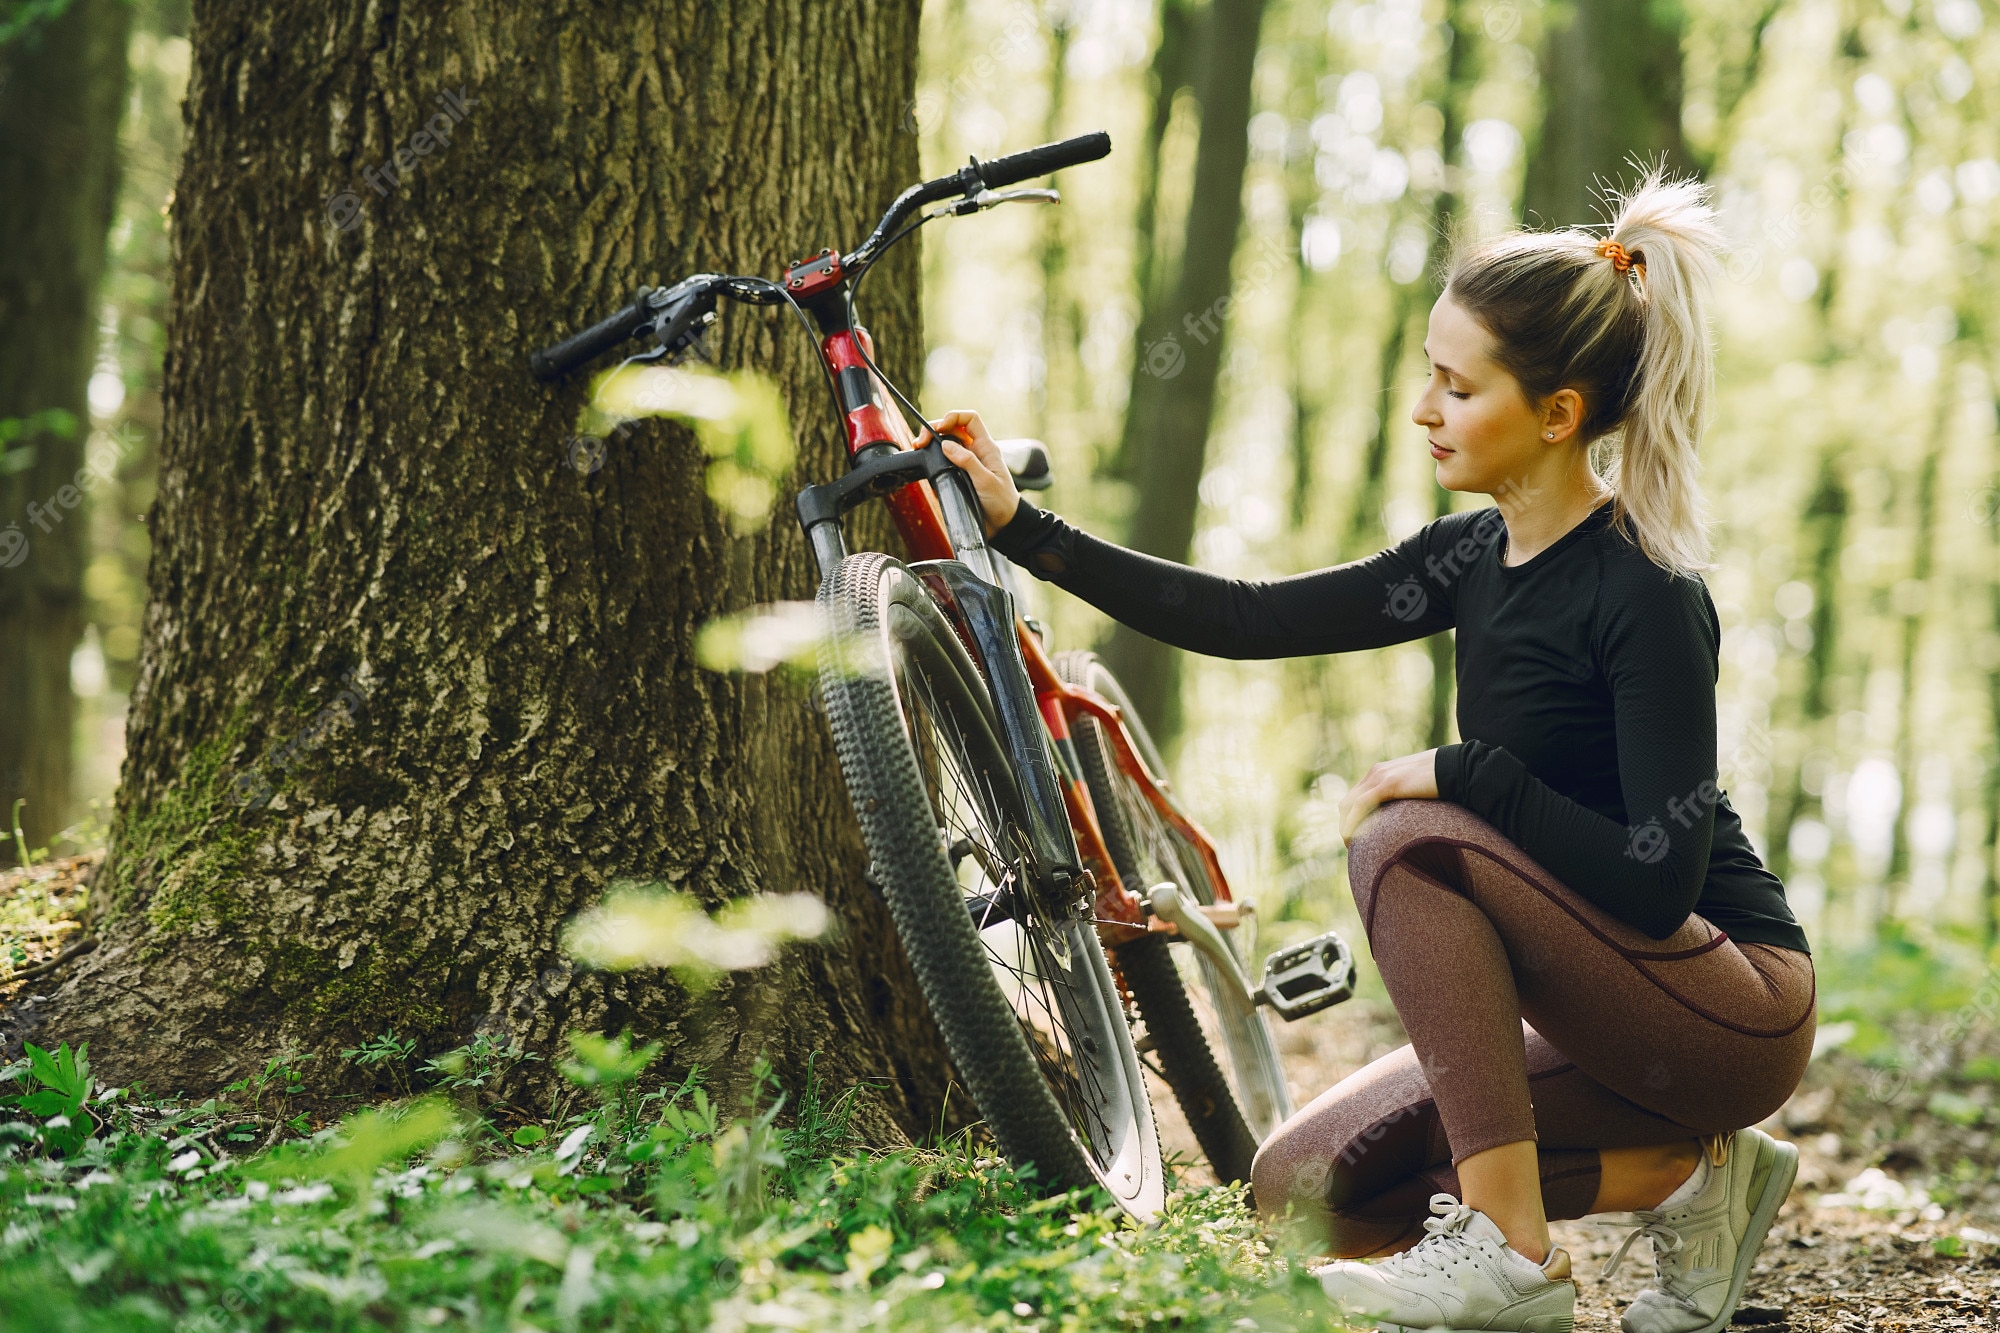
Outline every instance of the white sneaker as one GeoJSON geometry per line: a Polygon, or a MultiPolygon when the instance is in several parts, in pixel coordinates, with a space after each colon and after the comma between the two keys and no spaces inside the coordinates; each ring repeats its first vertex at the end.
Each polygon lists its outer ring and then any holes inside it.
{"type": "Polygon", "coordinates": [[[1378,1328],[1396,1333],[1414,1329],[1503,1330],[1507,1333],[1571,1333],[1576,1294],[1567,1253],[1555,1248],[1540,1266],[1508,1246],[1502,1232],[1486,1215],[1441,1192],[1431,1197],[1431,1211],[1437,1215],[1424,1223],[1428,1235],[1412,1249],[1376,1262],[1338,1261],[1314,1270],[1328,1295],[1348,1312],[1376,1320],[1378,1328]]]}
{"type": "Polygon", "coordinates": [[[1673,1205],[1633,1214],[1643,1225],[1627,1237],[1603,1273],[1608,1279],[1640,1234],[1651,1240],[1656,1267],[1655,1284],[1641,1292],[1619,1321],[1624,1333],[1718,1333],[1729,1324],[1758,1251],[1797,1174],[1798,1150],[1752,1128],[1720,1138],[1719,1153],[1711,1149],[1706,1169],[1709,1176],[1692,1197],[1673,1205]]]}

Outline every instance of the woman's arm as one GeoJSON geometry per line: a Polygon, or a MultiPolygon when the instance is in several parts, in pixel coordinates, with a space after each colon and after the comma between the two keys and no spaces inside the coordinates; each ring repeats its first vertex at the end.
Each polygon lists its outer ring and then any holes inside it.
{"type": "Polygon", "coordinates": [[[1438,794],[1484,817],[1568,886],[1602,909],[1657,940],[1672,936],[1695,907],[1707,875],[1717,804],[1715,676],[1719,630],[1711,603],[1699,581],[1673,578],[1645,561],[1608,567],[1600,590],[1595,649],[1612,690],[1625,824],[1605,817],[1546,786],[1506,749],[1474,740],[1441,747],[1435,759],[1438,794]]]}
{"type": "Polygon", "coordinates": [[[1453,578],[1463,561],[1442,562],[1437,556],[1456,544],[1463,515],[1440,520],[1397,545],[1365,559],[1285,579],[1262,581],[1229,579],[1102,541],[1021,500],[977,414],[960,412],[934,423],[939,432],[956,431],[972,441],[970,448],[947,439],[945,453],[971,475],[985,511],[993,546],[1018,564],[1143,633],[1177,647],[1225,658],[1274,658],[1377,647],[1431,635],[1453,625],[1453,578]]]}

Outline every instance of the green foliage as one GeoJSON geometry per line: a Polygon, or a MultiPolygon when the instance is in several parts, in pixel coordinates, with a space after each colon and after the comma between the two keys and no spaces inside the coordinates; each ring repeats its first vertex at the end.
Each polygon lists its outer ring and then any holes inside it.
{"type": "Polygon", "coordinates": [[[398,1089],[407,1094],[409,1090],[408,1062],[415,1052],[418,1044],[414,1038],[399,1039],[395,1031],[391,1029],[374,1039],[353,1048],[344,1049],[341,1053],[342,1058],[365,1068],[386,1068],[398,1089]]]}
{"type": "Polygon", "coordinates": [[[28,1091],[0,1098],[0,1106],[18,1113],[23,1119],[13,1121],[5,1128],[29,1130],[27,1137],[54,1155],[72,1156],[92,1132],[94,1123],[85,1109],[92,1089],[86,1041],[73,1050],[64,1042],[52,1054],[28,1041],[24,1045],[25,1058],[0,1069],[0,1084],[26,1082],[28,1091]]]}
{"type": "MultiPolygon", "coordinates": [[[[1313,1279],[1266,1245],[1235,1191],[1182,1191],[1157,1225],[1136,1231],[1098,1194],[1045,1197],[963,1135],[933,1149],[870,1153],[853,1146],[854,1088],[828,1098],[811,1068],[790,1129],[778,1123],[786,1104],[761,1064],[739,1115],[726,1115],[695,1070],[643,1094],[637,1087],[657,1053],[626,1038],[577,1038],[563,1070],[599,1103],[595,1113],[486,1133],[438,1095],[359,1112],[308,1138],[240,1162],[209,1148],[232,1106],[118,1101],[69,1154],[27,1134],[0,1135],[0,1326],[56,1330],[481,1329],[915,1328],[920,1329],[1310,1329],[1339,1327],[1313,1279]]],[[[424,1065],[472,1092],[533,1055],[489,1040],[424,1065]]],[[[6,1076],[48,1093],[89,1088],[87,1064],[64,1048],[6,1076]]],[[[241,1089],[294,1086],[299,1065],[276,1064],[241,1089]]],[[[387,1051],[389,1037],[354,1049],[387,1051]]]]}
{"type": "MultiPolygon", "coordinates": [[[[0,477],[24,470],[34,462],[34,452],[31,445],[9,453],[6,448],[18,439],[31,439],[39,435],[48,434],[63,439],[75,438],[78,426],[76,415],[66,409],[49,408],[19,418],[0,418],[0,477]]],[[[0,17],[0,46],[9,39],[8,18],[0,17]]]]}
{"type": "Polygon", "coordinates": [[[1878,1063],[1906,1061],[1911,1053],[1908,1033],[1898,1036],[1896,1025],[1914,1023],[1949,1029],[1959,1017],[1970,1022],[1984,1017],[1975,1004],[1983,979],[1992,978],[1976,948],[1946,938],[1925,942],[1890,922],[1867,947],[1823,951],[1817,962],[1821,990],[1820,1023],[1847,1022],[1856,1025],[1849,1049],[1857,1055],[1878,1063]]]}
{"type": "Polygon", "coordinates": [[[773,380],[751,369],[725,375],[694,367],[674,368],[624,363],[595,378],[590,401],[578,424],[583,436],[599,437],[641,417],[665,417],[690,424],[709,460],[706,471],[706,491],[739,534],[760,530],[768,521],[779,484],[788,477],[796,451],[782,396],[773,380]]]}
{"type": "Polygon", "coordinates": [[[425,1062],[421,1071],[435,1088],[449,1092],[481,1092],[521,1064],[539,1061],[541,1057],[522,1048],[510,1038],[498,1039],[482,1032],[470,1044],[456,1048],[425,1062]]]}
{"type": "Polygon", "coordinates": [[[260,1109],[266,1095],[282,1100],[296,1095],[303,1090],[306,1066],[317,1057],[308,1054],[301,1057],[279,1056],[270,1059],[259,1074],[246,1076],[224,1087],[224,1095],[245,1094],[250,1098],[250,1110],[254,1113],[260,1109]]]}
{"type": "Polygon", "coordinates": [[[596,1090],[608,1098],[613,1098],[640,1075],[661,1053],[662,1045],[656,1042],[634,1049],[629,1032],[613,1038],[579,1031],[571,1036],[571,1046],[576,1058],[562,1061],[559,1067],[566,1078],[580,1087],[596,1090]]]}

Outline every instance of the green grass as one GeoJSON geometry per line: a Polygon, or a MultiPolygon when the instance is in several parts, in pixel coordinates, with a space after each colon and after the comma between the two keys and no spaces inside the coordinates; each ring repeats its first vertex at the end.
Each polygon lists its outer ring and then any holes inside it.
{"type": "Polygon", "coordinates": [[[789,1101],[765,1078],[755,1099],[733,1115],[710,1101],[698,1076],[642,1092],[642,1073],[657,1052],[620,1040],[582,1037],[562,1066],[587,1108],[556,1123],[496,1125],[492,1076],[532,1055],[488,1042],[431,1062],[413,1078],[435,1089],[256,1153],[267,1123],[289,1133],[268,1103],[296,1095],[308,1070],[278,1069],[203,1104],[146,1100],[99,1088],[77,1103],[88,1055],[62,1048],[0,1070],[0,1180],[0,1328],[25,1330],[528,1329],[1306,1329],[1339,1327],[1315,1280],[1274,1248],[1234,1190],[1180,1189],[1158,1223],[1136,1229],[1093,1191],[1045,1197],[966,1134],[924,1150],[869,1151],[854,1140],[851,1093],[827,1099],[816,1079],[789,1101]]]}

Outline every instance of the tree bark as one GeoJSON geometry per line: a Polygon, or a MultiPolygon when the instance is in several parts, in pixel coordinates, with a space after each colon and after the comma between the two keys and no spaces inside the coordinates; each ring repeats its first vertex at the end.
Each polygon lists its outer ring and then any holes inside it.
{"type": "Polygon", "coordinates": [[[124,103],[130,7],[119,0],[74,0],[64,9],[25,28],[0,49],[0,228],[0,418],[0,617],[0,817],[23,798],[22,823],[29,846],[45,845],[70,819],[74,709],[69,662],[84,629],[83,574],[87,561],[87,508],[82,502],[99,478],[85,469],[89,419],[86,397],[98,330],[97,296],[119,177],[118,130],[124,103]]]}
{"type": "MultiPolygon", "coordinates": [[[[262,0],[196,6],[186,148],[174,211],[174,280],[149,610],[110,861],[99,883],[104,944],[50,1002],[15,1015],[9,1033],[89,1040],[106,1078],[201,1094],[281,1053],[318,1055],[321,1087],[340,1047],[392,1028],[430,1054],[487,1031],[552,1054],[570,1029],[633,1030],[731,1090],[761,1048],[795,1087],[811,1054],[832,1084],[874,1077],[862,1124],[880,1140],[935,1126],[949,1070],[888,922],[863,880],[864,859],[824,723],[799,680],[715,675],[696,665],[692,636],[710,618],[760,601],[811,596],[817,574],[784,504],[762,533],[736,537],[703,491],[704,458],[688,430],[656,421],[619,433],[597,470],[570,452],[585,376],[551,390],[528,377],[527,354],[624,303],[635,286],[705,270],[773,275],[791,258],[856,241],[918,166],[915,140],[899,126],[914,89],[916,0],[668,0],[609,11],[569,3],[420,10],[262,0]],[[712,905],[752,890],[816,891],[831,902],[838,934],[695,996],[666,974],[580,972],[558,944],[564,922],[620,878],[663,881],[712,905]]],[[[776,373],[800,438],[799,484],[842,467],[821,372],[789,314],[731,308],[714,340],[721,362],[776,373]]],[[[889,371],[909,379],[921,362],[914,247],[893,256],[866,291],[889,371]]]]}
{"type": "Polygon", "coordinates": [[[1650,0],[1577,0],[1551,12],[1540,58],[1544,106],[1539,139],[1530,156],[1524,189],[1523,218],[1538,228],[1605,222],[1601,191],[1606,184],[1636,185],[1633,157],[1650,163],[1664,158],[1669,167],[1687,171],[1692,165],[1681,132],[1682,61],[1680,8],[1659,5],[1650,0]]]}
{"type": "MultiPolygon", "coordinates": [[[[1127,429],[1137,495],[1128,538],[1135,548],[1170,560],[1185,561],[1190,553],[1211,419],[1224,346],[1235,243],[1242,216],[1242,183],[1248,151],[1247,129],[1263,0],[1212,0],[1206,25],[1207,48],[1199,90],[1202,118],[1194,181],[1178,275],[1164,307],[1165,342],[1141,342],[1136,351],[1127,429]]],[[[1106,659],[1159,742],[1170,745],[1179,728],[1179,663],[1175,650],[1121,625],[1115,629],[1105,649],[1106,659]]]]}

